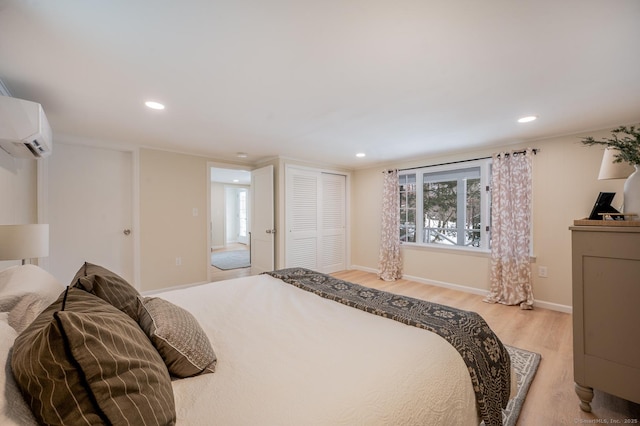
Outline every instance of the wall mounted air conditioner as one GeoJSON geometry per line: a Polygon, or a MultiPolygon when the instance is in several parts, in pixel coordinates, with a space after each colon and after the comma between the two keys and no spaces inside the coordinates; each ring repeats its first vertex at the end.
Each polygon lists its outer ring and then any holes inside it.
{"type": "Polygon", "coordinates": [[[50,155],[52,151],[52,132],[42,106],[38,103],[6,96],[0,96],[0,147],[13,156],[23,158],[33,158],[38,159],[50,155]]]}

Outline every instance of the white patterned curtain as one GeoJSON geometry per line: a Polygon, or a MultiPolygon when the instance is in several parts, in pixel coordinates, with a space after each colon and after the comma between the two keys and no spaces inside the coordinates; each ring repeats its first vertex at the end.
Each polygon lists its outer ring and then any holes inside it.
{"type": "Polygon", "coordinates": [[[529,148],[523,151],[493,154],[492,177],[491,252],[491,293],[485,298],[485,302],[518,305],[523,309],[532,309],[534,302],[531,281],[530,248],[531,222],[532,216],[531,208],[532,164],[533,150],[529,148]]]}
{"type": "Polygon", "coordinates": [[[399,233],[400,229],[399,204],[400,204],[398,182],[398,170],[384,172],[382,208],[381,240],[380,245],[378,268],[378,276],[385,281],[394,281],[402,277],[400,251],[400,237],[399,233]]]}

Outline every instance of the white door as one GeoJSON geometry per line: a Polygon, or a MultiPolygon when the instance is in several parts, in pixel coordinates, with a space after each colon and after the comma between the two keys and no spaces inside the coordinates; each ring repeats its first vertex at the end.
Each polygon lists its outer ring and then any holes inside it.
{"type": "Polygon", "coordinates": [[[346,177],[342,175],[322,173],[321,212],[321,252],[320,259],[322,272],[329,273],[346,270],[346,177]]]}
{"type": "Polygon", "coordinates": [[[55,147],[55,154],[48,158],[48,205],[47,214],[50,227],[50,253],[48,261],[50,272],[64,284],[68,284],[84,261],[98,264],[120,275],[134,285],[133,234],[132,181],[133,169],[132,153],[113,150],[57,143],[55,147]]]}
{"type": "Polygon", "coordinates": [[[251,205],[250,209],[251,237],[250,243],[251,253],[251,273],[256,274],[274,270],[275,250],[274,244],[275,240],[274,213],[274,197],[273,166],[270,165],[265,167],[252,171],[251,188],[251,205]]]}
{"type": "Polygon", "coordinates": [[[286,258],[285,267],[301,267],[319,271],[320,269],[318,260],[319,246],[319,237],[320,211],[318,207],[319,195],[321,191],[320,182],[320,173],[310,170],[293,168],[289,167],[286,171],[286,224],[287,229],[286,242],[286,258]]]}

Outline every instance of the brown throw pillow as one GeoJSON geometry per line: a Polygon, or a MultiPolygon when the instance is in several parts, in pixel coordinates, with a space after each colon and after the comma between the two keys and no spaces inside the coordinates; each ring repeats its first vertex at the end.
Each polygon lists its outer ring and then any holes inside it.
{"type": "Polygon", "coordinates": [[[125,280],[116,274],[103,267],[86,262],[76,274],[72,283],[72,286],[78,287],[99,297],[127,314],[135,321],[137,321],[138,301],[139,292],[125,280]]]}
{"type": "Polygon", "coordinates": [[[69,288],[68,292],[46,309],[15,341],[11,361],[11,367],[16,381],[39,423],[72,425],[79,424],[174,424],[176,415],[170,376],[161,358],[144,333],[130,317],[99,298],[79,289],[69,288]]]}
{"type": "Polygon", "coordinates": [[[171,375],[180,378],[184,378],[207,373],[213,373],[217,360],[215,353],[207,336],[193,315],[184,309],[161,298],[146,297],[148,298],[140,298],[139,309],[139,324],[162,357],[171,375]]]}

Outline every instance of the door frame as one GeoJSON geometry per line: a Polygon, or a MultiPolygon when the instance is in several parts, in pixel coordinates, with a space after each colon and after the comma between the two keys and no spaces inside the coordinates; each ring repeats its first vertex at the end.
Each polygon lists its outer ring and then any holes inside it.
{"type": "MultiPolygon", "coordinates": [[[[212,161],[207,161],[207,192],[206,196],[207,204],[207,249],[210,253],[207,257],[207,280],[208,282],[212,281],[211,270],[210,265],[211,261],[210,257],[212,245],[212,228],[211,217],[212,213],[211,208],[211,191],[212,187],[211,174],[211,168],[238,170],[245,171],[250,173],[252,171],[252,167],[212,161]]],[[[224,225],[224,233],[223,240],[226,245],[226,222],[224,225]]],[[[249,202],[248,209],[249,214],[250,214],[252,207],[249,202]]],[[[250,191],[250,184],[249,186],[249,193],[250,191]]],[[[250,223],[248,225],[250,228],[250,223]]]]}

